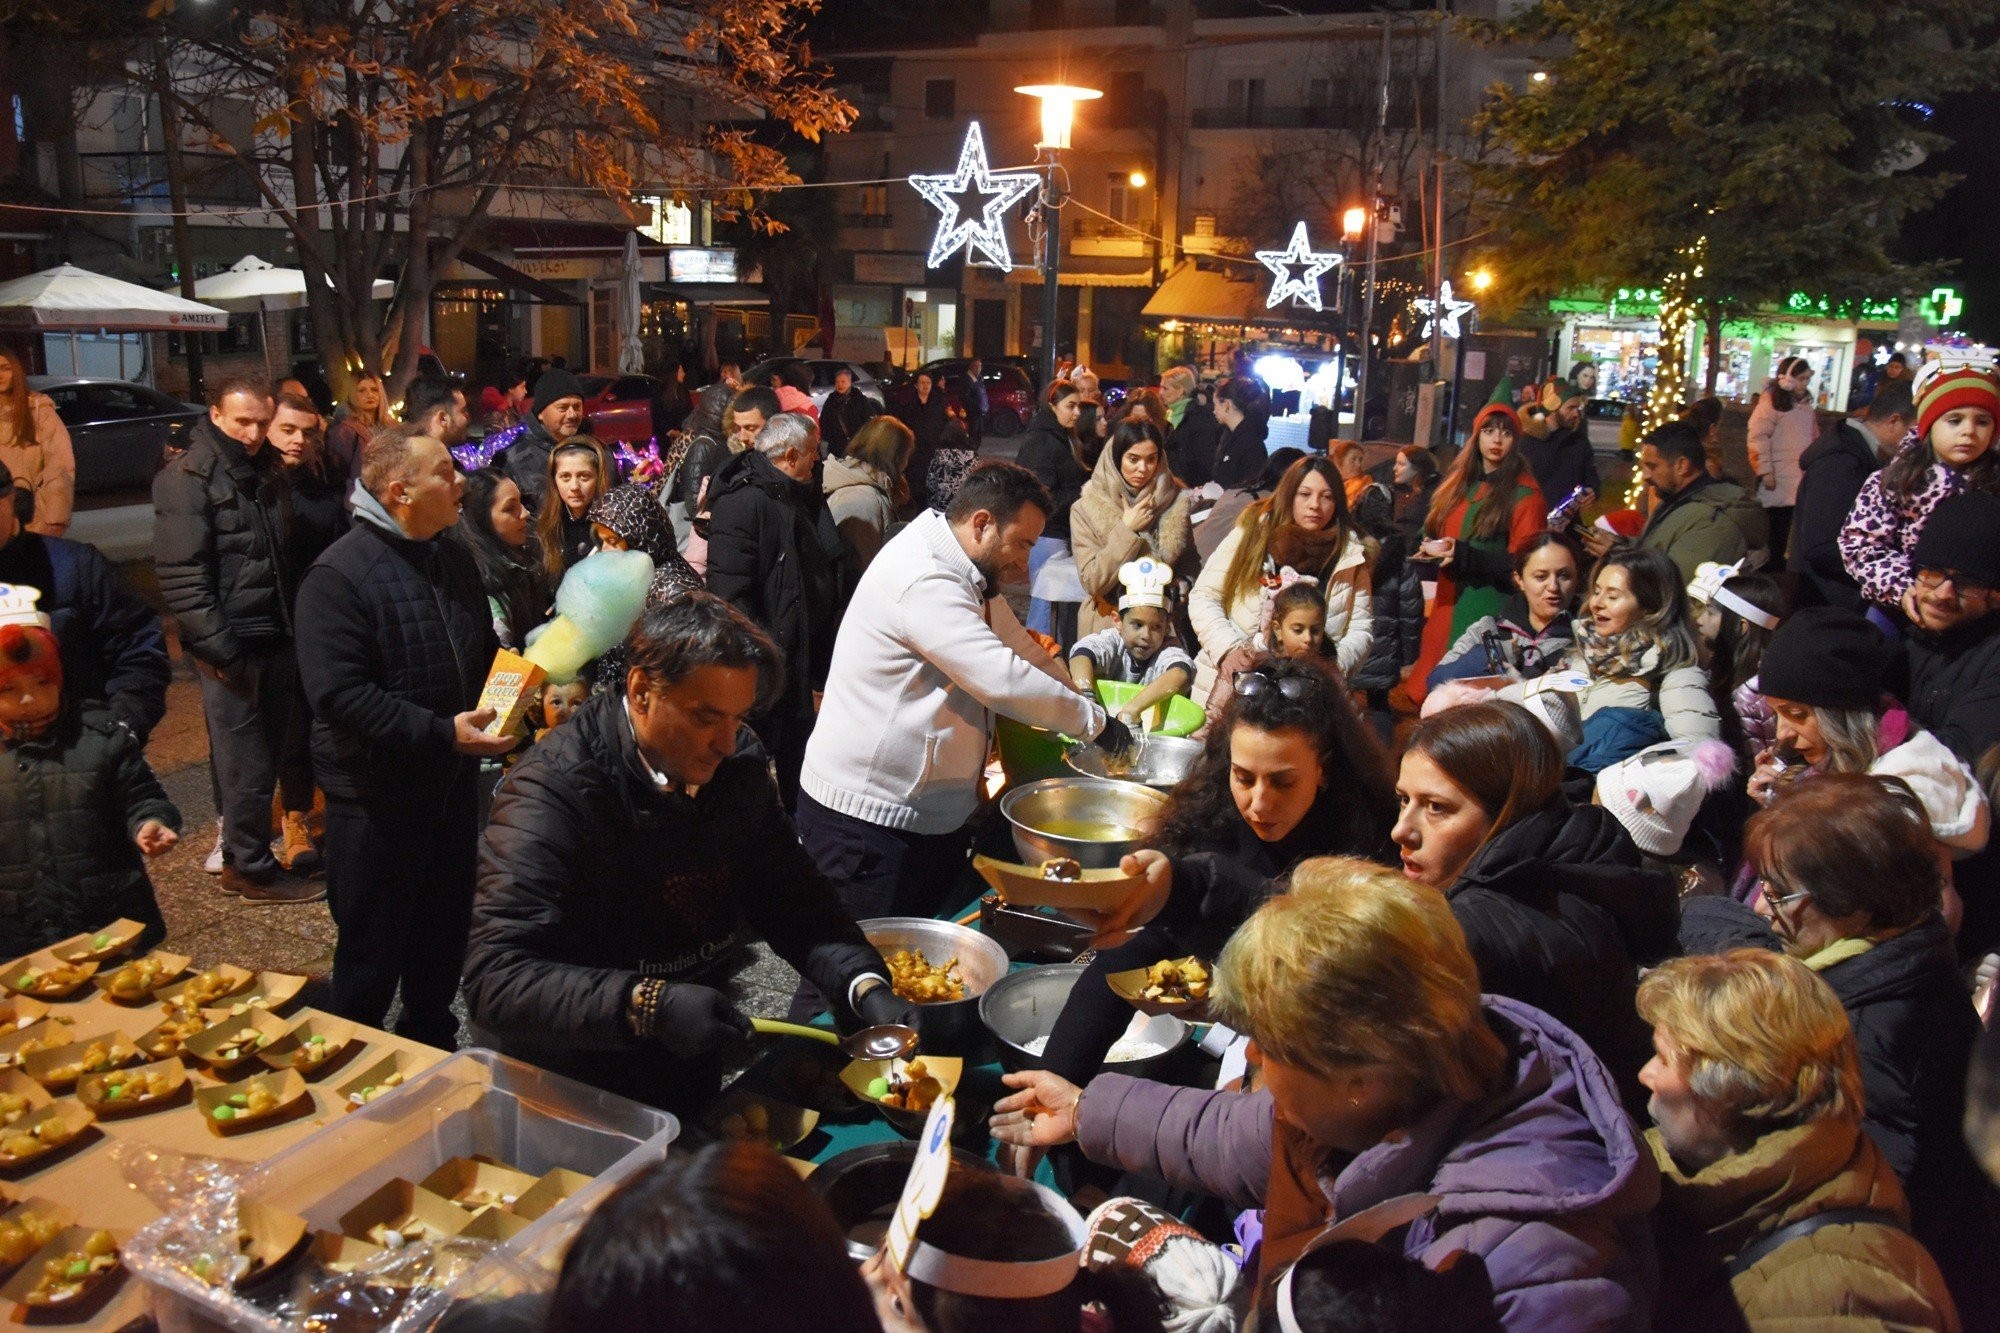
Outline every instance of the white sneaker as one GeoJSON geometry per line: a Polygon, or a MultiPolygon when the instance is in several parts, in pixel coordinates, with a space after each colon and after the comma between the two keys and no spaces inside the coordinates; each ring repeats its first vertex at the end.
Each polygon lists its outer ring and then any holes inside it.
{"type": "Polygon", "coordinates": [[[220,876],[224,867],[224,856],[222,823],[219,819],[216,824],[216,836],[214,844],[204,863],[203,869],[208,875],[220,876]]]}

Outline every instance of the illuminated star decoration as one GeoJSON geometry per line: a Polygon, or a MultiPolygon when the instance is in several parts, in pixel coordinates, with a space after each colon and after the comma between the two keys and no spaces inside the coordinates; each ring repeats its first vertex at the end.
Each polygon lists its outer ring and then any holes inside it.
{"type": "Polygon", "coordinates": [[[1305,221],[1300,221],[1296,226],[1286,251],[1255,251],[1255,257],[1273,273],[1275,279],[1266,301],[1267,309],[1276,307],[1288,299],[1294,298],[1314,311],[1321,311],[1320,278],[1343,262],[1340,252],[1315,252],[1310,249],[1305,221]],[[1303,273],[1295,279],[1291,273],[1293,265],[1304,265],[1303,273]]]}
{"type": "Polygon", "coordinates": [[[982,254],[988,263],[1006,272],[1013,268],[1004,225],[1004,214],[1036,189],[1041,179],[1032,171],[993,172],[989,166],[980,125],[975,121],[969,124],[955,173],[948,175],[909,175],[909,183],[943,214],[926,258],[927,268],[937,268],[963,247],[973,262],[982,254]],[[979,215],[976,220],[971,216],[976,207],[979,215]]]}
{"type": "Polygon", "coordinates": [[[1456,340],[1461,336],[1461,320],[1476,309],[1476,302],[1455,299],[1449,278],[1441,283],[1437,300],[1419,296],[1411,301],[1412,308],[1426,320],[1420,337],[1427,339],[1431,337],[1434,329],[1441,329],[1444,338],[1456,340]]]}

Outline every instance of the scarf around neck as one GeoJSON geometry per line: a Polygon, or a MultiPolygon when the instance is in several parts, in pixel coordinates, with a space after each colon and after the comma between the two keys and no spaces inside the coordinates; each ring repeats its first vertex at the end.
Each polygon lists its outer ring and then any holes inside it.
{"type": "Polygon", "coordinates": [[[1611,636],[1599,635],[1589,618],[1579,617],[1573,621],[1574,636],[1579,650],[1594,679],[1600,680],[1623,679],[1653,680],[1660,675],[1661,647],[1636,626],[1611,636]]]}

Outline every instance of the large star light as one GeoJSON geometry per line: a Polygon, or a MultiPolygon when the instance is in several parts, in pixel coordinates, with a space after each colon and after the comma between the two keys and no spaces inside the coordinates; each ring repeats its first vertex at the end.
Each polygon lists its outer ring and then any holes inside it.
{"type": "Polygon", "coordinates": [[[927,257],[927,267],[937,268],[962,248],[1006,272],[1013,267],[1004,227],[1005,213],[1037,188],[1041,179],[1032,171],[995,172],[990,169],[979,123],[971,122],[953,175],[909,175],[909,184],[940,210],[942,216],[927,257]]]}
{"type": "Polygon", "coordinates": [[[1273,273],[1275,280],[1267,297],[1267,309],[1276,307],[1288,299],[1295,298],[1316,312],[1323,309],[1320,290],[1320,278],[1343,262],[1340,252],[1313,252],[1310,248],[1305,221],[1300,221],[1296,226],[1287,249],[1283,251],[1258,251],[1254,256],[1273,273]],[[1291,272],[1293,265],[1303,265],[1303,271],[1296,279],[1291,272]]]}
{"type": "Polygon", "coordinates": [[[1437,300],[1420,296],[1411,301],[1411,307],[1426,320],[1420,337],[1427,339],[1432,336],[1434,328],[1441,329],[1444,338],[1455,340],[1460,339],[1462,318],[1476,310],[1476,302],[1455,299],[1449,278],[1441,282],[1437,300]]]}

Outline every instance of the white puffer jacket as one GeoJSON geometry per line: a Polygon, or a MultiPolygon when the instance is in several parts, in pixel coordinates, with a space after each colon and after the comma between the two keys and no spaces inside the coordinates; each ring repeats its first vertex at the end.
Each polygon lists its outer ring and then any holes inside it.
{"type": "MultiPolygon", "coordinates": [[[[1206,561],[1190,595],[1189,616],[1200,643],[1194,698],[1206,699],[1214,683],[1217,663],[1232,647],[1251,641],[1260,629],[1263,602],[1255,586],[1225,606],[1223,593],[1228,571],[1244,536],[1239,524],[1206,561]]],[[[1349,674],[1366,658],[1373,641],[1371,572],[1365,546],[1351,529],[1341,553],[1321,590],[1327,602],[1325,639],[1334,648],[1341,673],[1349,674]]]]}

